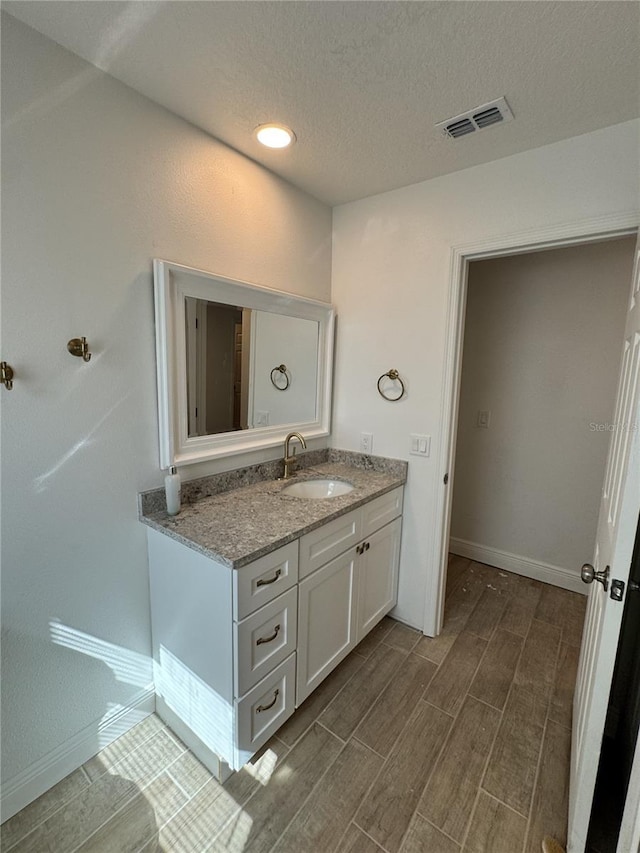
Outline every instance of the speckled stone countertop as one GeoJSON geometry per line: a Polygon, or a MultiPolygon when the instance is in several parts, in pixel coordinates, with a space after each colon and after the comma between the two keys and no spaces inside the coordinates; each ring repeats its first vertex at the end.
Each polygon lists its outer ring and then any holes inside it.
{"type": "Polygon", "coordinates": [[[164,506],[164,489],[140,494],[140,521],[195,550],[232,568],[239,568],[324,524],[405,483],[408,469],[407,462],[333,450],[326,450],[300,455],[300,468],[295,477],[297,481],[322,477],[349,481],[355,488],[348,494],[323,500],[298,498],[284,494],[282,489],[294,479],[285,482],[274,478],[282,463],[270,463],[183,484],[183,506],[178,516],[169,517],[164,506]]]}

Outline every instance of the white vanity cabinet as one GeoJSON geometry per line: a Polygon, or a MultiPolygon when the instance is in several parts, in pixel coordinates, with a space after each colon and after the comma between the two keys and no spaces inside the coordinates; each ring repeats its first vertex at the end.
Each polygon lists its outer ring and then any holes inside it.
{"type": "Polygon", "coordinates": [[[232,569],[151,527],[148,531],[152,632],[157,713],[221,781],[245,764],[314,689],[396,603],[403,487],[399,487],[238,569],[232,569]]]}
{"type": "Polygon", "coordinates": [[[300,705],[337,664],[348,654],[396,603],[403,489],[400,487],[302,537],[300,541],[299,626],[297,659],[296,706],[300,705]]]}
{"type": "Polygon", "coordinates": [[[155,530],[148,530],[153,655],[157,713],[220,780],[244,765],[294,711],[297,628],[298,544],[297,540],[235,571],[155,530]]]}

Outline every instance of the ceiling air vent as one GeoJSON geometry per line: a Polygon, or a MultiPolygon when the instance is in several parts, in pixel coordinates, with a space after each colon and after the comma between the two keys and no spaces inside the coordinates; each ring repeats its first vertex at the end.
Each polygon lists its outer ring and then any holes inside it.
{"type": "Polygon", "coordinates": [[[444,135],[454,139],[483,129],[492,125],[513,120],[514,117],[504,97],[495,100],[472,109],[464,113],[435,124],[440,129],[444,135]]]}

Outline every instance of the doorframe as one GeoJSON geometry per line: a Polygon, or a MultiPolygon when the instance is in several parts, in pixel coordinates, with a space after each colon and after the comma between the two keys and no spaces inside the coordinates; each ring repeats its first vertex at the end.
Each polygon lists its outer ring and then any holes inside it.
{"type": "Polygon", "coordinates": [[[632,211],[555,225],[542,228],[491,237],[474,243],[451,246],[449,285],[445,327],[445,342],[442,390],[440,404],[440,419],[441,427],[436,454],[435,503],[436,507],[431,565],[436,568],[427,580],[423,632],[430,636],[437,636],[441,632],[443,620],[453,487],[463,343],[467,296],[467,287],[469,263],[473,261],[523,254],[603,241],[636,234],[640,225],[640,211],[632,211]],[[443,489],[443,477],[448,473],[448,485],[443,489]]]}

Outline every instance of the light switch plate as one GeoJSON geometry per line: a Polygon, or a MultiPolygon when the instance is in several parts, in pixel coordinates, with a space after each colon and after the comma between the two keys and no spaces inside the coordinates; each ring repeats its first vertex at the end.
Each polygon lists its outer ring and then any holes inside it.
{"type": "Polygon", "coordinates": [[[477,420],[477,427],[482,428],[489,428],[491,412],[489,411],[478,411],[477,420]]]}
{"type": "Polygon", "coordinates": [[[410,434],[410,454],[426,457],[430,457],[430,450],[431,436],[420,434],[410,434]]]}

